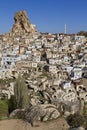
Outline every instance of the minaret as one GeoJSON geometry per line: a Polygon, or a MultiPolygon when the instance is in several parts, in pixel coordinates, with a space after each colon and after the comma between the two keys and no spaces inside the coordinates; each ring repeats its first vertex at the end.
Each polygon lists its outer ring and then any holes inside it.
{"type": "Polygon", "coordinates": [[[65,35],[66,33],[66,25],[65,23],[64,30],[65,35]]]}

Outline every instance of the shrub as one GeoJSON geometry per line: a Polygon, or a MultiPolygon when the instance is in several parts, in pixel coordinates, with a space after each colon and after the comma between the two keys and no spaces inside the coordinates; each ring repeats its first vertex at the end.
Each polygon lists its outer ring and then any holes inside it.
{"type": "Polygon", "coordinates": [[[0,119],[3,119],[8,117],[8,101],[6,100],[0,100],[0,119]]]}
{"type": "Polygon", "coordinates": [[[15,98],[16,97],[12,95],[8,102],[8,112],[10,113],[17,108],[17,103],[15,98]]]}
{"type": "Polygon", "coordinates": [[[83,116],[79,114],[76,114],[72,115],[72,114],[67,117],[67,122],[70,126],[71,128],[78,127],[82,125],[83,125],[84,121],[84,120],[83,116]]]}

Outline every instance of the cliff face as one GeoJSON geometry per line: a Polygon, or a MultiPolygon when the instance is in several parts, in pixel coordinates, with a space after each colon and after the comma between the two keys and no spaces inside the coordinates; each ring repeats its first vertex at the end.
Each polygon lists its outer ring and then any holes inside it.
{"type": "Polygon", "coordinates": [[[20,11],[16,13],[14,17],[14,24],[12,28],[12,31],[10,32],[15,33],[19,33],[23,32],[22,33],[24,32],[27,33],[25,32],[29,33],[33,33],[37,31],[36,28],[32,28],[30,21],[28,18],[28,16],[26,12],[27,11],[20,11]]]}

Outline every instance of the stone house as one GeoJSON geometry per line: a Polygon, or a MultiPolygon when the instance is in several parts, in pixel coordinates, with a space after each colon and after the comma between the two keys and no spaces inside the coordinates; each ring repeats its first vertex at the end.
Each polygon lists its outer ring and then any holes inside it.
{"type": "Polygon", "coordinates": [[[57,73],[57,67],[54,65],[49,65],[49,72],[54,73],[54,74],[57,73]]]}
{"type": "Polygon", "coordinates": [[[32,68],[37,68],[37,63],[33,62],[32,63],[32,68]]]}

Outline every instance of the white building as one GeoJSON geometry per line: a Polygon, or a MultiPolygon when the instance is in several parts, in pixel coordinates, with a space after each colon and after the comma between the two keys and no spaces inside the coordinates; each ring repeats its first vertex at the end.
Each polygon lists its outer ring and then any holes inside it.
{"type": "Polygon", "coordinates": [[[71,79],[74,80],[81,78],[82,78],[82,69],[80,68],[74,68],[71,73],[71,79]]]}

